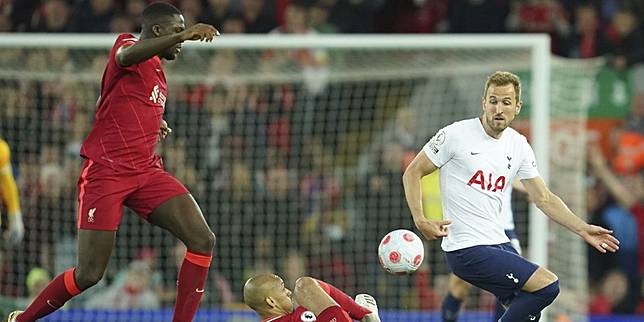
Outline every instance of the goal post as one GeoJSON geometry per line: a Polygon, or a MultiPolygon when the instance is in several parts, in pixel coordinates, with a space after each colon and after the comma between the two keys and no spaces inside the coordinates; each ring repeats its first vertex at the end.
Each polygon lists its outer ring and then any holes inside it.
{"type": "MultiPolygon", "coordinates": [[[[580,61],[563,61],[551,57],[548,35],[501,35],[221,35],[212,43],[186,42],[177,61],[165,63],[169,89],[166,118],[174,131],[159,147],[167,168],[187,185],[198,201],[218,240],[209,282],[213,290],[202,303],[201,311],[238,307],[243,279],[256,272],[271,271],[283,274],[288,285],[298,273],[323,278],[353,294],[372,293],[390,320],[419,321],[436,317],[440,299],[445,293],[447,269],[436,242],[427,243],[426,266],[413,276],[387,276],[377,265],[377,242],[390,228],[413,228],[400,182],[403,166],[438,129],[455,121],[479,115],[485,77],[496,70],[509,70],[522,75],[526,110],[516,124],[528,137],[535,152],[543,179],[568,198],[580,201],[571,207],[583,216],[583,164],[562,165],[553,153],[553,142],[575,144],[574,158],[582,158],[586,115],[583,105],[575,108],[594,79],[596,66],[580,61]]],[[[80,167],[75,153],[92,123],[102,70],[116,35],[60,34],[0,34],[0,97],[8,106],[0,111],[0,136],[11,144],[21,189],[27,233],[23,247],[3,250],[9,259],[7,278],[0,280],[0,295],[24,299],[28,297],[27,276],[37,266],[54,275],[73,263],[75,184],[80,167]]],[[[169,234],[145,224],[130,213],[125,213],[105,283],[70,303],[74,315],[89,319],[111,286],[126,282],[132,262],[151,260],[152,278],[147,281],[161,308],[170,307],[179,246],[169,234]]],[[[522,242],[528,245],[527,255],[533,262],[550,267],[562,278],[562,298],[586,298],[584,244],[551,225],[546,216],[520,198],[515,215],[522,242]],[[560,252],[583,252],[565,259],[560,252]]],[[[467,300],[463,317],[467,321],[489,320],[491,313],[490,295],[474,291],[467,300]]],[[[586,320],[586,305],[565,299],[556,301],[545,320],[564,313],[576,321],[586,320]]]]}

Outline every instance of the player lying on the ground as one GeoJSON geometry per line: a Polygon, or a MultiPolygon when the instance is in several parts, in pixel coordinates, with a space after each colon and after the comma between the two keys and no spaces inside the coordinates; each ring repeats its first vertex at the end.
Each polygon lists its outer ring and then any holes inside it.
{"type": "Polygon", "coordinates": [[[343,292],[333,286],[310,277],[301,277],[297,281],[293,292],[286,288],[283,281],[279,276],[271,274],[262,274],[251,278],[244,284],[244,302],[262,318],[262,322],[305,322],[309,321],[326,322],[348,322],[358,320],[365,322],[380,322],[376,301],[368,294],[358,294],[355,301],[343,292]]]}

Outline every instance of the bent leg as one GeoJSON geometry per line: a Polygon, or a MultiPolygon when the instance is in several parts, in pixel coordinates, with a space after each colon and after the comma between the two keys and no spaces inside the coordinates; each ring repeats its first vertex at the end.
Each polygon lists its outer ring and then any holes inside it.
{"type": "Polygon", "coordinates": [[[153,224],[167,230],[184,243],[189,251],[204,254],[211,254],[215,244],[215,236],[208,225],[201,211],[193,197],[189,194],[184,194],[171,198],[160,205],[149,215],[149,221],[153,224]]]}
{"type": "Polygon", "coordinates": [[[312,312],[318,317],[327,309],[335,307],[340,308],[338,303],[328,294],[324,290],[315,279],[308,277],[301,277],[296,282],[293,294],[294,300],[301,306],[306,308],[312,312]]]}
{"type": "Polygon", "coordinates": [[[505,322],[510,321],[538,321],[540,316],[540,311],[552,303],[559,293],[559,282],[556,275],[543,267],[539,267],[532,275],[525,284],[519,294],[514,298],[506,312],[499,320],[505,322]]]}

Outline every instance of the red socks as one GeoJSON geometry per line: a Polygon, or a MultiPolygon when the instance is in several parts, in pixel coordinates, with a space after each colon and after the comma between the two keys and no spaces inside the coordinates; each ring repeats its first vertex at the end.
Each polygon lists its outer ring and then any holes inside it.
{"type": "Polygon", "coordinates": [[[198,308],[201,298],[204,292],[205,281],[207,276],[212,258],[212,254],[200,254],[187,250],[184,260],[180,269],[177,285],[177,294],[173,319],[173,322],[192,322],[198,308]]]}
{"type": "MultiPolygon", "coordinates": [[[[212,257],[210,254],[199,254],[194,252],[188,251],[185,256],[179,273],[177,291],[177,295],[173,320],[175,322],[191,322],[197,310],[202,296],[204,292],[204,288],[212,257]]],[[[25,311],[17,317],[17,322],[31,322],[43,317],[53,312],[61,307],[69,300],[73,297],[81,293],[81,291],[76,284],[74,273],[75,268],[71,268],[58,276],[37,296],[25,311]]]]}
{"type": "Polygon", "coordinates": [[[33,301],[25,311],[25,312],[19,315],[16,320],[19,322],[31,322],[50,314],[60,308],[69,300],[73,297],[81,293],[75,282],[74,273],[75,268],[70,268],[70,269],[59,275],[52,281],[47,286],[33,301]]]}
{"type": "Polygon", "coordinates": [[[348,313],[350,317],[356,320],[360,320],[366,315],[372,312],[358,304],[350,297],[342,291],[331,285],[317,279],[318,284],[322,287],[325,292],[335,300],[342,309],[348,313]]]}

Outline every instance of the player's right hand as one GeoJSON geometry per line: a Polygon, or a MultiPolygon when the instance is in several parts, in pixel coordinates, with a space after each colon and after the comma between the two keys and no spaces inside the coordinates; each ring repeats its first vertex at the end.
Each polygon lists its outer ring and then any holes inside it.
{"type": "Polygon", "coordinates": [[[214,37],[220,34],[218,30],[211,25],[202,23],[198,23],[190,27],[180,33],[181,41],[186,41],[191,40],[195,41],[198,40],[210,42],[212,41],[214,37]]]}
{"type": "Polygon", "coordinates": [[[416,226],[425,238],[429,240],[435,240],[442,237],[446,237],[448,234],[447,227],[451,224],[450,220],[435,221],[424,218],[422,218],[415,221],[416,226]]]}

